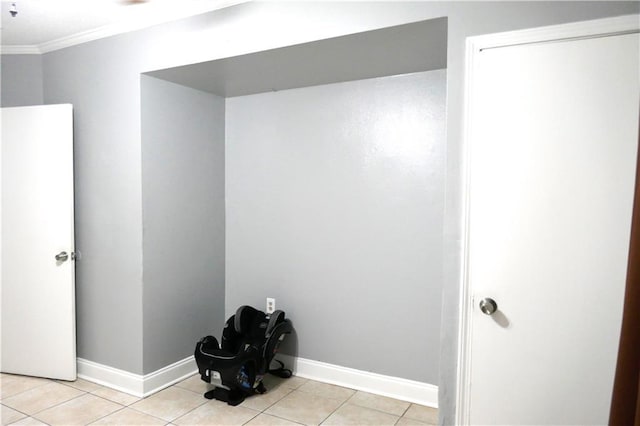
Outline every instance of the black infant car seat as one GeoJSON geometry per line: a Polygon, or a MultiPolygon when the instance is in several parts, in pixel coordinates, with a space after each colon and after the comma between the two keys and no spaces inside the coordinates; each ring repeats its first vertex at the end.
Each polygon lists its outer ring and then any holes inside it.
{"type": "Polygon", "coordinates": [[[215,336],[206,336],[196,344],[195,357],[202,380],[216,387],[203,395],[209,399],[217,399],[226,402],[230,405],[238,405],[249,395],[266,392],[262,381],[267,371],[282,377],[291,377],[291,371],[284,368],[283,363],[277,360],[281,367],[273,370],[268,369],[284,337],[292,331],[292,324],[283,311],[278,310],[269,315],[250,306],[242,306],[226,321],[220,346],[215,336]]]}

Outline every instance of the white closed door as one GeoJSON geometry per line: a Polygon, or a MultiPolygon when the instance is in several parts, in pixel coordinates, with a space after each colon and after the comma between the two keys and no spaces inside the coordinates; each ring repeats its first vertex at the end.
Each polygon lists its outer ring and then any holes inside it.
{"type": "Polygon", "coordinates": [[[608,420],[622,314],[638,144],[640,88],[639,34],[625,34],[567,38],[486,48],[475,53],[471,82],[470,129],[469,147],[467,275],[469,333],[469,423],[476,425],[575,425],[606,424],[608,420]]]}
{"type": "Polygon", "coordinates": [[[2,108],[2,128],[1,175],[2,198],[1,211],[2,218],[1,349],[0,368],[1,372],[69,380],[76,380],[76,350],[74,262],[72,258],[74,250],[73,151],[72,105],[2,108]]]}

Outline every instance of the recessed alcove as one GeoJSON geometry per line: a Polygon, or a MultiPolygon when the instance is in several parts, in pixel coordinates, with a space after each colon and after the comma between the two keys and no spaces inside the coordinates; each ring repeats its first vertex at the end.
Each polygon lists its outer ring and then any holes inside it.
{"type": "Polygon", "coordinates": [[[437,385],[439,361],[445,183],[447,19],[440,18],[211,61],[149,72],[142,75],[142,159],[145,374],[163,367],[186,355],[159,350],[168,336],[175,341],[170,348],[192,347],[202,326],[219,337],[225,319],[240,305],[249,304],[264,309],[265,297],[276,298],[276,307],[285,311],[298,331],[285,350],[304,359],[437,385]]]}

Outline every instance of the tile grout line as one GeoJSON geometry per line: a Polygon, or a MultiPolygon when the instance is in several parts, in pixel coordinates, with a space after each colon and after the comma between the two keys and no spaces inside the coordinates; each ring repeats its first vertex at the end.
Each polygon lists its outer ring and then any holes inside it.
{"type": "MultiPolygon", "coordinates": [[[[262,410],[261,409],[261,413],[263,413],[267,414],[266,411],[267,410],[279,402],[294,391],[296,389],[288,388],[286,389],[290,392],[288,392],[276,401],[268,406],[262,410]]],[[[268,393],[268,390],[267,391],[268,393]]]]}
{"type": "MultiPolygon", "coordinates": [[[[243,423],[243,425],[247,425],[246,424],[254,419],[263,413],[262,411],[254,410],[252,410],[256,412],[256,413],[252,418],[247,421],[248,422],[243,423]]],[[[247,407],[246,409],[248,409],[247,407]]]]}
{"type": "Polygon", "coordinates": [[[319,423],[319,425],[321,425],[330,417],[346,404],[354,396],[357,391],[356,392],[344,401],[341,404],[319,423]]]}
{"type": "MultiPolygon", "coordinates": [[[[180,416],[172,420],[167,420],[156,415],[147,413],[143,411],[137,409],[131,406],[126,406],[123,408],[127,408],[138,413],[152,417],[156,419],[160,420],[169,424],[173,423],[173,421],[178,419],[183,416],[180,416]]],[[[141,401],[145,399],[140,399],[140,401],[141,401]]],[[[136,403],[132,403],[132,405],[134,404],[136,403]]]]}
{"type": "MultiPolygon", "coordinates": [[[[98,418],[89,423],[88,422],[85,426],[91,425],[92,424],[109,416],[119,412],[122,411],[127,408],[126,406],[122,406],[121,408],[113,412],[98,418]]],[[[113,402],[112,400],[111,402],[113,402]]]]}
{"type": "MultiPolygon", "coordinates": [[[[26,416],[25,418],[27,418],[32,417],[29,415],[19,410],[9,406],[2,403],[0,403],[0,405],[1,405],[10,409],[26,416]]],[[[12,424],[22,420],[24,420],[24,418],[20,419],[19,419],[12,423],[12,424]]]]}
{"type": "MultiPolygon", "coordinates": [[[[38,379],[43,379],[48,381],[39,385],[11,395],[7,396],[3,396],[0,400],[0,402],[1,402],[9,398],[12,398],[21,394],[32,390],[45,385],[49,384],[51,381],[51,379],[41,378],[38,379]]],[[[8,405],[4,404],[2,404],[6,406],[8,405]]]]}
{"type": "MultiPolygon", "coordinates": [[[[242,424],[245,425],[247,424],[261,414],[265,414],[266,415],[275,417],[284,420],[289,421],[293,421],[288,419],[278,416],[272,414],[266,413],[266,409],[267,410],[279,402],[294,391],[295,389],[291,388],[287,388],[288,392],[276,401],[263,409],[259,411],[258,415],[254,416],[253,418],[242,424]]],[[[244,408],[248,408],[250,407],[246,407],[244,408]]],[[[293,422],[296,423],[298,422],[293,422]]]]}
{"type": "MultiPolygon", "coordinates": [[[[173,422],[191,413],[195,410],[201,407],[206,404],[209,400],[203,397],[204,401],[200,404],[184,413],[170,420],[169,420],[167,424],[174,424],[173,422]]],[[[192,393],[196,394],[198,393],[190,390],[191,389],[179,388],[181,389],[189,391],[192,393]]],[[[175,386],[175,384],[171,386],[164,389],[170,389],[170,388],[175,386]]],[[[161,420],[166,421],[163,417],[161,420]]],[[[135,410],[138,411],[140,410],[135,410]]],[[[147,414],[149,413],[144,413],[147,414]]]]}
{"type": "MultiPolygon", "coordinates": [[[[373,410],[380,413],[390,415],[397,417],[398,417],[398,421],[406,413],[411,406],[413,404],[409,403],[408,402],[409,405],[404,409],[402,414],[397,414],[386,411],[373,407],[362,405],[357,403],[351,402],[352,405],[362,408],[373,410]]],[[[358,392],[363,392],[365,391],[357,391],[357,389],[355,394],[346,401],[348,402],[356,396],[358,392]]],[[[405,402],[407,401],[395,400],[398,401],[405,402]]],[[[376,394],[371,394],[374,395],[376,394]]]]}
{"type": "Polygon", "coordinates": [[[414,405],[410,403],[409,404],[404,410],[400,416],[400,418],[404,417],[405,413],[406,415],[408,410],[409,412],[409,408],[411,408],[411,405],[414,405]]]}
{"type": "MultiPolygon", "coordinates": [[[[75,397],[69,399],[50,406],[29,415],[28,416],[32,418],[35,418],[43,423],[46,423],[36,418],[35,415],[39,414],[51,408],[57,407],[67,402],[74,400],[83,396],[87,393],[83,391],[80,391],[84,393],[83,394],[75,396],[75,397]]],[[[14,408],[12,407],[11,407],[9,408],[14,408]]]]}
{"type": "MultiPolygon", "coordinates": [[[[126,409],[129,409],[134,411],[154,418],[161,421],[166,421],[166,420],[158,417],[154,415],[137,410],[129,405],[122,404],[99,395],[96,395],[91,392],[86,392],[88,394],[120,406],[119,409],[96,419],[84,426],[87,426],[94,423],[99,420],[103,419],[126,409]]],[[[166,425],[170,423],[173,421],[167,421],[166,425]]],[[[139,401],[143,400],[145,398],[141,398],[139,401]]],[[[134,402],[130,404],[134,404],[134,402]]]]}
{"type": "MultiPolygon", "coordinates": [[[[88,425],[110,415],[120,411],[127,407],[122,404],[110,400],[102,397],[98,395],[95,395],[90,392],[86,391],[81,391],[85,393],[84,394],[63,402],[40,411],[29,417],[34,418],[41,422],[47,424],[46,422],[35,417],[35,414],[39,414],[51,408],[54,408],[80,398],[87,395],[90,395],[95,397],[120,406],[120,408],[113,412],[106,415],[100,417],[87,424],[88,425]]],[[[71,386],[69,386],[77,390],[81,390],[72,386],[71,386]]]]}
{"type": "Polygon", "coordinates": [[[118,392],[136,399],[137,400],[128,404],[122,403],[108,398],[101,395],[96,394],[96,392],[103,390],[100,388],[93,391],[87,392],[90,394],[95,396],[117,404],[122,405],[125,407],[127,407],[143,399],[144,398],[135,397],[135,396],[106,387],[102,387],[105,389],[112,390],[116,392],[118,392]]]}

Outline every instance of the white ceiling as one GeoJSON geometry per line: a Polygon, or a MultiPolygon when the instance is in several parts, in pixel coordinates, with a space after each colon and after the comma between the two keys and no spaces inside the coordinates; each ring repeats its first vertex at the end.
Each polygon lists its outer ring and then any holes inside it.
{"type": "Polygon", "coordinates": [[[249,0],[15,0],[18,11],[16,18],[11,17],[9,10],[12,0],[1,0],[1,22],[0,39],[3,53],[41,53],[100,38],[194,15],[248,1],[249,0]]]}

